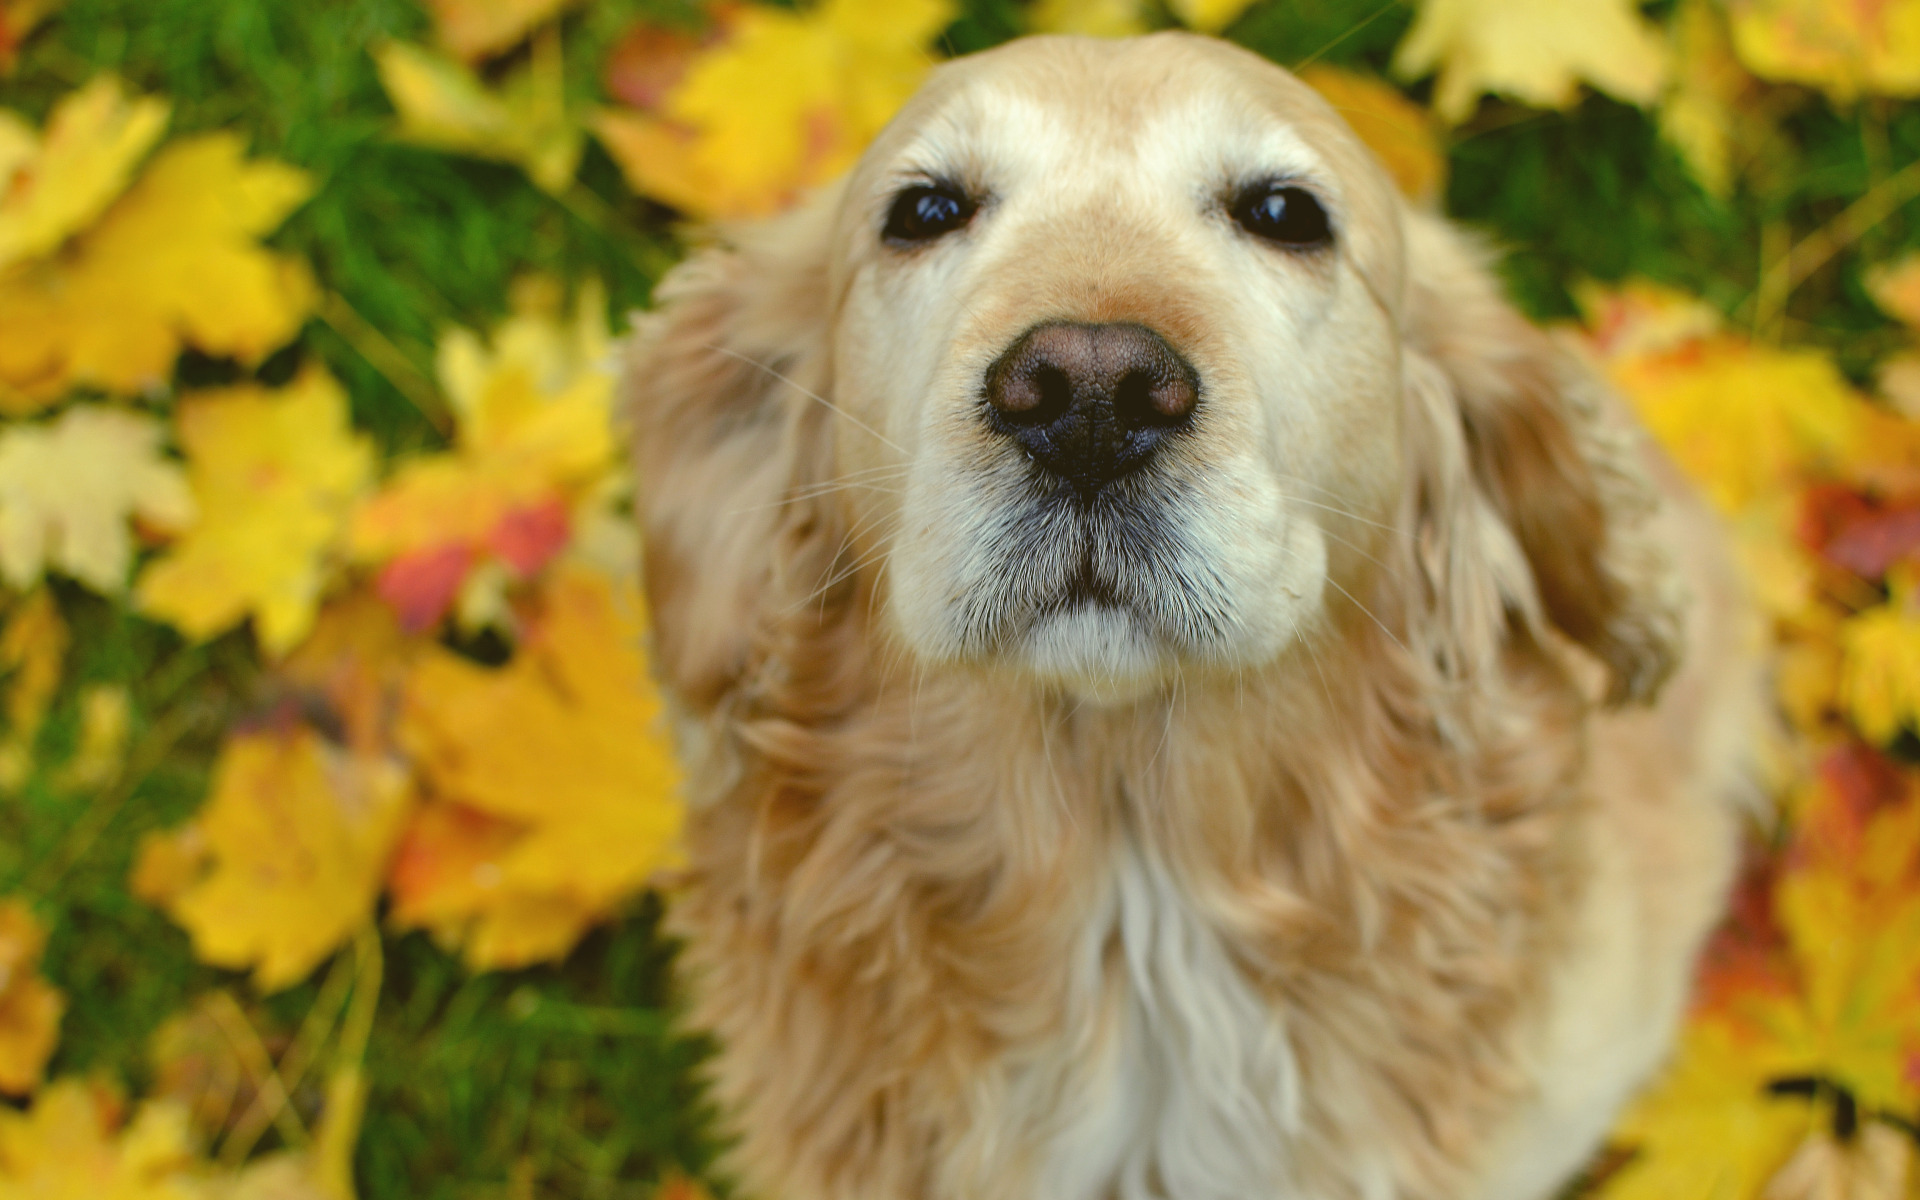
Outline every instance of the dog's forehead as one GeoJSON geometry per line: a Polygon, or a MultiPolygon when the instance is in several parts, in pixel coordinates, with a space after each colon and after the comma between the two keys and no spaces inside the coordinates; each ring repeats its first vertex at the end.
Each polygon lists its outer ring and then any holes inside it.
{"type": "Polygon", "coordinates": [[[1059,200],[1070,190],[1112,195],[1210,192],[1263,177],[1294,177],[1313,181],[1337,203],[1348,250],[1361,270],[1392,295],[1399,248],[1397,202],[1388,176],[1336,112],[1307,85],[1269,61],[1224,41],[1179,32],[1122,40],[1059,36],[1023,39],[942,65],[869,150],[855,174],[848,214],[864,228],[903,182],[932,175],[1018,203],[1039,191],[1059,200]]]}
{"type": "Polygon", "coordinates": [[[1339,173],[1358,148],[1348,131],[1311,89],[1278,67],[1227,43],[1180,33],[1117,41],[1070,37],[1029,38],[943,65],[874,149],[870,162],[893,171],[990,169],[1018,162],[1077,165],[1169,157],[1183,148],[1199,159],[1220,158],[1224,167],[1300,174],[1339,173]]]}

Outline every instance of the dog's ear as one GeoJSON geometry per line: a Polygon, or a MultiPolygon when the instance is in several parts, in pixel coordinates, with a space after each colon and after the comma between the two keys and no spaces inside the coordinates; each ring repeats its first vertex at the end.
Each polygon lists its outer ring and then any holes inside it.
{"type": "MultiPolygon", "coordinates": [[[[1495,602],[1541,615],[1610,668],[1609,703],[1651,700],[1678,659],[1682,604],[1676,572],[1647,526],[1657,505],[1633,425],[1601,382],[1574,355],[1515,311],[1503,298],[1483,250],[1438,217],[1412,212],[1406,218],[1408,285],[1404,322],[1409,392],[1428,409],[1429,429],[1460,466],[1450,473],[1474,495],[1452,497],[1450,520],[1498,522],[1500,536],[1478,535],[1479,552],[1449,551],[1454,570],[1476,556],[1509,579],[1489,586],[1503,594],[1495,602]],[[1511,586],[1516,546],[1531,577],[1531,597],[1511,586]]],[[[1433,587],[1459,586],[1463,581],[1434,578],[1433,587]]]]}
{"type": "Polygon", "coordinates": [[[698,709],[715,704],[752,666],[769,607],[786,591],[792,572],[819,571],[819,565],[797,562],[826,539],[827,507],[804,501],[806,486],[828,476],[829,434],[824,403],[832,388],[828,347],[830,241],[836,198],[830,191],[794,214],[725,232],[720,243],[698,251],[657,285],[654,311],[639,317],[626,354],[624,396],[638,481],[637,508],[644,541],[644,563],[661,668],[681,699],[698,709]]]}

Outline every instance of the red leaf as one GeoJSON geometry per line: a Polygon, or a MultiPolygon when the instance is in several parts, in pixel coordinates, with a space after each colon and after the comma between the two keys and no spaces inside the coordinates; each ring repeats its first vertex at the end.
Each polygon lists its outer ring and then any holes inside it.
{"type": "Polygon", "coordinates": [[[635,26],[617,43],[609,55],[604,70],[605,87],[610,96],[630,106],[649,111],[657,110],[681,79],[694,58],[711,38],[702,39],[684,31],[643,23],[635,26]]]}
{"type": "Polygon", "coordinates": [[[566,545],[569,534],[569,519],[565,508],[558,500],[549,500],[536,506],[510,511],[496,524],[489,537],[489,548],[522,578],[533,575],[566,545]]]}
{"type": "Polygon", "coordinates": [[[1888,507],[1835,484],[1810,487],[1804,497],[1800,533],[1808,546],[1832,562],[1870,581],[1884,576],[1891,566],[1920,552],[1920,507],[1888,507]]]}
{"type": "Polygon", "coordinates": [[[396,558],[381,571],[377,586],[380,597],[394,609],[403,628],[411,633],[422,632],[437,623],[451,607],[472,565],[473,553],[468,546],[454,544],[396,558]]]}

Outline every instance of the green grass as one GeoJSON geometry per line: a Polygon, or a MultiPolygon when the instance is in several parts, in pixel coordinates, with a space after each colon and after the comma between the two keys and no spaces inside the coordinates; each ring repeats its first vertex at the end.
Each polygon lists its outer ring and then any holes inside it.
{"type": "MultiPolygon", "coordinates": [[[[640,305],[678,243],[667,213],[627,195],[605,155],[590,148],[573,204],[543,194],[514,170],[397,145],[366,47],[383,37],[422,38],[427,22],[414,0],[72,0],[0,89],[0,104],[42,117],[52,100],[104,69],[174,102],[174,131],[239,127],[259,152],[312,170],[320,189],[274,240],[311,261],[320,280],[428,375],[434,338],[450,324],[483,325],[503,312],[509,280],[528,269],[606,280],[613,314],[640,305]]],[[[715,1151],[693,1075],[702,1050],[669,1030],[668,947],[657,933],[658,901],[645,900],[555,968],[474,976],[420,935],[386,939],[386,981],[369,1052],[372,1091],[357,1166],[365,1200],[642,1196],[669,1165],[699,1172],[715,1151]]],[[[60,592],[77,647],[41,748],[56,762],[75,736],[78,688],[118,680],[134,691],[136,776],[126,792],[64,793],[43,777],[0,801],[0,894],[26,893],[53,925],[45,972],[72,1000],[53,1071],[116,1076],[137,1092],[149,1082],[148,1045],[156,1025],[206,990],[238,981],[194,962],[183,933],[126,893],[126,872],[141,834],[180,822],[198,806],[221,731],[271,704],[243,636],[196,648],[75,588],[60,592]]],[[[1871,104],[1840,113],[1813,99],[1793,110],[1765,166],[1725,204],[1702,194],[1641,111],[1593,96],[1565,115],[1489,103],[1454,139],[1447,207],[1510,251],[1505,271],[1521,303],[1541,318],[1570,316],[1572,285],[1644,275],[1700,293],[1735,315],[1750,311],[1765,227],[1804,237],[1920,152],[1920,110],[1871,104]]],[[[1789,338],[1826,347],[1857,377],[1902,336],[1870,306],[1861,267],[1920,244],[1920,223],[1909,205],[1814,275],[1793,296],[1782,327],[1789,338]]],[[[1376,0],[1298,0],[1256,7],[1230,35],[1286,64],[1316,59],[1383,72],[1411,10],[1376,0]]],[[[314,355],[349,385],[357,421],[393,450],[432,444],[438,435],[419,411],[330,326],[318,322],[263,370],[279,377],[314,355]]],[[[565,25],[572,87],[590,99],[605,48],[634,15],[690,20],[692,0],[603,0],[565,25]]],[[[945,40],[956,51],[979,49],[1018,32],[1019,7],[1005,0],[972,0],[945,40]]],[[[291,1032],[317,993],[315,981],[258,1004],[251,1015],[268,1031],[291,1032]]],[[[232,378],[234,366],[188,358],[183,383],[232,378]]]]}

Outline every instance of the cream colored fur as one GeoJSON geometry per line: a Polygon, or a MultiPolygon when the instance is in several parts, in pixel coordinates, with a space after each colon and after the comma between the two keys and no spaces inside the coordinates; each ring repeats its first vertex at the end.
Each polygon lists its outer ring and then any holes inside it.
{"type": "Polygon", "coordinates": [[[674,910],[692,1019],[718,1036],[713,1089],[738,1140],[731,1166],[765,1200],[1207,1200],[1547,1196],[1592,1153],[1617,1108],[1662,1060],[1685,1000],[1692,956],[1722,901],[1756,705],[1743,608],[1713,523],[1576,356],[1512,312],[1468,238],[1403,202],[1337,115],[1280,69],[1216,41],[1165,34],[1127,43],[1037,38],[942,67],[843,183],[791,218],[724,232],[665,282],[632,345],[629,385],[660,667],[678,704],[693,793],[690,884],[674,910]],[[1139,322],[1191,361],[1203,385],[1193,428],[1127,484],[1133,524],[1053,504],[1035,466],[980,419],[985,369],[1028,328],[1047,320],[1139,322]],[[1333,246],[1304,254],[1257,242],[1224,212],[1235,184],[1278,176],[1316,190],[1334,219],[1333,246]],[[984,201],[967,228],[909,251],[878,234],[899,188],[932,177],[961,181],[984,201]],[[1054,612],[1044,602],[1083,554],[1102,556],[1125,603],[1054,612]]]}

